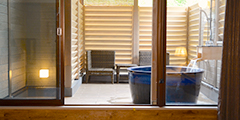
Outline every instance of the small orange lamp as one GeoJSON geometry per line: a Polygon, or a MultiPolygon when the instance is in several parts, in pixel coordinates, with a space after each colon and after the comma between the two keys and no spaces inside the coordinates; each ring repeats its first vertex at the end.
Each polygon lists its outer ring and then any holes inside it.
{"type": "Polygon", "coordinates": [[[177,47],[175,51],[175,56],[187,56],[187,52],[185,47],[177,47]]]}

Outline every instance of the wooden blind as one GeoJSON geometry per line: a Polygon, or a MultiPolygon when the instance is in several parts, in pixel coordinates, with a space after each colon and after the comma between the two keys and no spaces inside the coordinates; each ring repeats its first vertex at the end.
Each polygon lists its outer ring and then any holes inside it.
{"type": "Polygon", "coordinates": [[[186,48],[187,46],[187,12],[186,7],[168,7],[167,10],[167,52],[171,53],[170,54],[170,65],[186,65],[186,57],[182,56],[175,56],[175,51],[177,47],[182,47],[186,48]]]}
{"type": "Polygon", "coordinates": [[[148,50],[152,50],[152,7],[139,7],[139,50],[143,50],[141,51],[148,50]]]}
{"type": "Polygon", "coordinates": [[[85,6],[85,49],[88,50],[116,50],[115,63],[132,63],[132,26],[133,28],[132,21],[133,7],[131,6],[85,6]]]}
{"type": "Polygon", "coordinates": [[[225,5],[226,3],[225,2],[227,1],[223,0],[219,0],[219,34],[218,32],[219,39],[217,40],[222,41],[223,41],[224,26],[225,16],[225,5]]]}
{"type": "MultiPolygon", "coordinates": [[[[226,0],[219,0],[219,10],[218,8],[219,12],[219,21],[218,25],[219,23],[218,28],[219,28],[218,31],[219,29],[218,34],[218,41],[222,41],[219,45],[223,45],[222,42],[223,42],[224,38],[224,28],[225,20],[226,4],[226,0]]],[[[218,60],[217,73],[218,73],[217,78],[217,83],[216,87],[219,88],[220,86],[221,73],[222,65],[222,61],[220,60],[218,60]]]]}
{"type": "Polygon", "coordinates": [[[188,32],[189,30],[188,39],[188,59],[189,61],[192,60],[192,59],[197,57],[197,48],[196,48],[199,43],[199,34],[200,30],[199,32],[200,23],[199,25],[200,21],[200,12],[198,4],[194,4],[190,6],[189,5],[188,11],[189,9],[189,17],[188,19],[189,23],[188,32]]]}
{"type": "Polygon", "coordinates": [[[197,57],[197,46],[200,45],[199,40],[199,39],[203,39],[203,45],[205,45],[205,42],[210,39],[209,21],[207,19],[204,13],[202,13],[202,17],[200,17],[200,9],[199,5],[197,3],[192,5],[188,7],[189,11],[189,15],[188,20],[189,20],[188,31],[189,29],[188,38],[188,59],[189,61],[197,57]],[[202,19],[202,22],[200,24],[200,18],[202,19]],[[200,32],[200,27],[202,28],[200,32]]]}
{"type": "MultiPolygon", "coordinates": [[[[186,7],[168,7],[167,10],[167,50],[170,54],[170,65],[186,65],[186,57],[179,56],[175,56],[175,49],[178,47],[182,47],[186,48],[187,34],[187,12],[185,8],[186,7]]],[[[151,50],[152,48],[152,7],[140,7],[139,10],[139,50],[151,50]]]]}
{"type": "Polygon", "coordinates": [[[84,71],[83,71],[85,64],[84,66],[85,56],[84,41],[83,33],[84,35],[83,28],[84,30],[83,25],[84,17],[83,13],[84,14],[83,10],[84,12],[84,6],[79,2],[77,3],[79,4],[78,11],[79,11],[78,14],[79,18],[78,22],[79,24],[78,31],[79,39],[78,37],[79,41],[79,44],[78,42],[79,47],[78,52],[79,50],[79,64],[80,74],[82,75],[84,71]]]}
{"type": "Polygon", "coordinates": [[[72,0],[72,6],[71,11],[72,15],[70,16],[72,17],[71,20],[72,26],[71,30],[72,30],[71,34],[71,39],[72,43],[71,48],[72,53],[71,57],[72,65],[72,79],[77,79],[79,78],[79,74],[81,73],[84,66],[83,64],[84,59],[84,55],[83,38],[83,5],[77,0],[72,0]]]}

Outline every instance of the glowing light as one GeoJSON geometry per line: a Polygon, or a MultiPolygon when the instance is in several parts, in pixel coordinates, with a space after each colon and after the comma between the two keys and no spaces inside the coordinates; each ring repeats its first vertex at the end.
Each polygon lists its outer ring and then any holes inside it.
{"type": "Polygon", "coordinates": [[[48,78],[49,76],[49,70],[47,69],[41,69],[39,72],[39,77],[42,78],[48,78]]]}
{"type": "Polygon", "coordinates": [[[10,70],[9,73],[9,77],[11,80],[12,76],[12,70],[10,70]]]}
{"type": "Polygon", "coordinates": [[[175,51],[175,56],[186,56],[187,54],[187,52],[185,47],[177,47],[175,51]]]}

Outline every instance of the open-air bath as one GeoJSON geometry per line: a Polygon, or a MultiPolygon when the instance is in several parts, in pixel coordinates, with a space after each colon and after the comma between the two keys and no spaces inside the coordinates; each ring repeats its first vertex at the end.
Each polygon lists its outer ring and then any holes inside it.
{"type": "MultiPolygon", "coordinates": [[[[191,71],[187,71],[189,67],[175,66],[167,66],[166,69],[166,102],[169,103],[196,103],[199,93],[202,76],[204,70],[199,68],[191,68],[191,71]]],[[[151,66],[141,66],[137,67],[132,67],[128,68],[129,74],[129,82],[132,96],[134,105],[135,104],[150,104],[150,96],[151,76],[151,66]]]]}

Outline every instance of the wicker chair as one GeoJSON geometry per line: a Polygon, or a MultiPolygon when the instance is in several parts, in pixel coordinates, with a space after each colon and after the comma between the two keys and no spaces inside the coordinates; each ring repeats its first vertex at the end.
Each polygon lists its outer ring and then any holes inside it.
{"type": "MultiPolygon", "coordinates": [[[[139,51],[139,66],[151,65],[152,59],[151,61],[151,56],[152,52],[150,51],[139,51]]],[[[166,53],[166,65],[169,65],[169,53],[166,53]]]]}
{"type": "Polygon", "coordinates": [[[88,83],[89,76],[92,75],[104,75],[111,76],[111,81],[113,85],[114,81],[114,76],[115,68],[114,70],[115,64],[115,51],[111,51],[97,50],[92,50],[90,51],[86,51],[86,59],[87,57],[86,64],[86,83],[88,83]]]}
{"type": "MultiPolygon", "coordinates": [[[[116,76],[117,80],[117,83],[119,83],[120,75],[120,71],[121,67],[130,67],[139,66],[137,65],[142,66],[144,66],[151,65],[152,59],[151,61],[152,55],[151,57],[152,53],[151,51],[139,51],[139,63],[138,65],[136,64],[116,64],[116,68],[117,78],[116,76]]],[[[169,65],[169,53],[167,53],[166,56],[166,65],[169,65]]]]}

